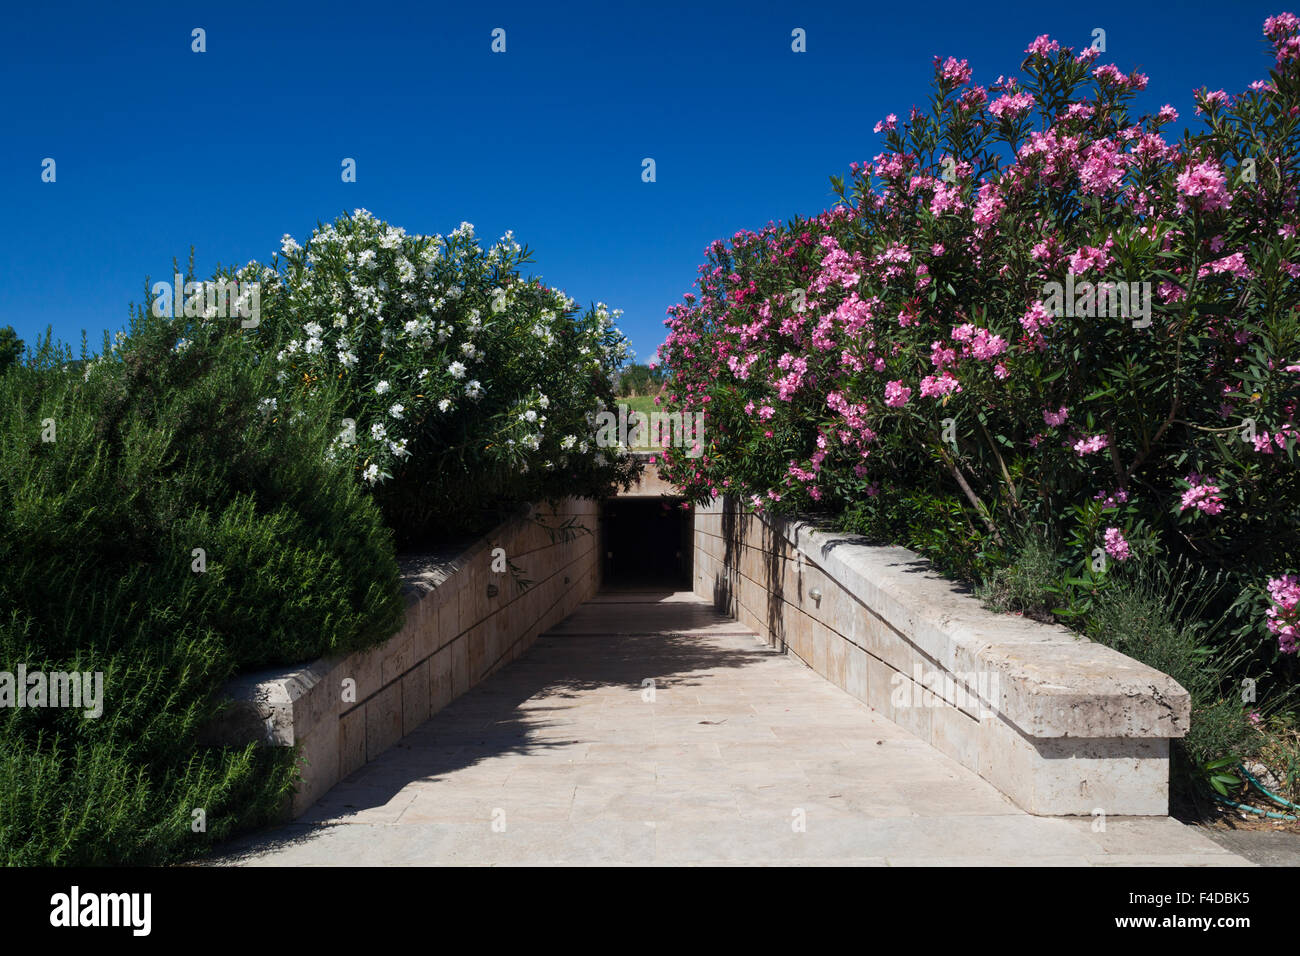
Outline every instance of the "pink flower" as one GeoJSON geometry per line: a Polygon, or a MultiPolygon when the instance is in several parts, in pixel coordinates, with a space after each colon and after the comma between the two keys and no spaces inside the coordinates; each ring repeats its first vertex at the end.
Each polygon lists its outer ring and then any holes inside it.
{"type": "Polygon", "coordinates": [[[1205,264],[1198,270],[1198,278],[1203,278],[1210,274],[1229,273],[1240,278],[1250,278],[1253,274],[1246,265],[1243,253],[1239,252],[1205,264]]]}
{"type": "MultiPolygon", "coordinates": [[[[1201,101],[1204,106],[1212,109],[1228,105],[1229,100],[1228,94],[1222,90],[1206,93],[1201,101]]],[[[1196,115],[1201,115],[1203,111],[1200,105],[1195,111],[1196,115]]]]}
{"type": "Polygon", "coordinates": [[[1065,406],[1061,406],[1057,412],[1052,412],[1048,410],[1044,410],[1042,414],[1043,418],[1047,425],[1054,427],[1058,427],[1066,421],[1068,417],[1068,410],[1065,406]]]}
{"type": "MultiPolygon", "coordinates": [[[[950,56],[943,64],[941,70],[941,77],[943,81],[960,85],[964,84],[969,81],[972,75],[972,71],[965,59],[959,61],[950,56]]],[[[935,62],[938,67],[938,60],[936,56],[935,62]]]]}
{"type": "Polygon", "coordinates": [[[856,286],[861,277],[861,270],[864,264],[861,254],[855,253],[851,256],[844,252],[833,237],[827,236],[822,238],[819,244],[826,252],[821,264],[823,269],[810,285],[811,291],[822,292],[836,284],[847,289],[856,286]]]}
{"type": "Polygon", "coordinates": [[[1202,208],[1209,211],[1225,208],[1227,204],[1226,177],[1221,167],[1212,160],[1189,166],[1176,178],[1176,187],[1180,194],[1179,205],[1179,212],[1186,212],[1186,203],[1183,197],[1200,199],[1202,208]]]}
{"type": "Polygon", "coordinates": [[[1103,139],[1090,145],[1085,153],[1084,161],[1079,170],[1080,188],[1086,194],[1102,195],[1116,190],[1121,184],[1129,158],[1117,150],[1109,140],[1103,139]]]}
{"type": "Polygon", "coordinates": [[[977,225],[987,227],[996,223],[1006,207],[1006,202],[999,196],[997,184],[987,183],[980,188],[980,196],[972,216],[973,220],[977,225]]]}
{"type": "Polygon", "coordinates": [[[1113,261],[1104,248],[1082,246],[1073,254],[1069,257],[1070,271],[1077,275],[1082,275],[1094,268],[1100,272],[1105,270],[1113,261]]]}
{"type": "Polygon", "coordinates": [[[1104,508],[1114,508],[1128,501],[1128,493],[1122,489],[1118,489],[1108,495],[1105,491],[1100,491],[1094,496],[1094,500],[1102,501],[1104,508]]]}
{"type": "Polygon", "coordinates": [[[897,123],[897,115],[890,113],[886,119],[875,124],[874,132],[879,133],[883,131],[892,131],[896,129],[897,123]]]}
{"type": "Polygon", "coordinates": [[[1181,512],[1193,507],[1209,515],[1216,515],[1224,511],[1224,505],[1220,496],[1220,487],[1203,480],[1199,475],[1188,475],[1187,481],[1191,487],[1182,495],[1179,510],[1181,512]]]}
{"type": "Polygon", "coordinates": [[[1036,300],[1030,307],[1019,321],[1023,328],[1032,335],[1036,333],[1043,327],[1051,325],[1054,318],[1044,305],[1041,300],[1036,300]]]}
{"type": "Polygon", "coordinates": [[[1016,119],[1028,112],[1034,106],[1035,100],[1032,94],[1028,93],[1006,94],[989,104],[987,111],[1000,120],[1016,119]]]}
{"type": "Polygon", "coordinates": [[[1051,40],[1046,33],[1035,38],[1025,52],[1029,54],[1045,56],[1060,49],[1059,43],[1051,40]]]}
{"type": "Polygon", "coordinates": [[[956,350],[943,347],[942,341],[933,341],[931,347],[931,363],[940,371],[946,366],[956,364],[956,350]]]}
{"type": "Polygon", "coordinates": [[[1286,574],[1268,581],[1267,587],[1272,604],[1266,613],[1268,630],[1278,637],[1279,649],[1282,653],[1293,654],[1297,652],[1297,639],[1300,635],[1300,583],[1294,575],[1286,574]]]}
{"type": "Polygon", "coordinates": [[[1106,64],[1093,70],[1093,74],[1103,85],[1112,84],[1122,84],[1124,81],[1124,76],[1119,69],[1112,64],[1106,64]]]}
{"type": "Polygon", "coordinates": [[[930,375],[923,378],[920,384],[920,392],[923,397],[929,397],[944,396],[961,391],[961,387],[957,379],[947,372],[939,376],[930,375]]]}
{"type": "Polygon", "coordinates": [[[1286,12],[1266,18],[1264,22],[1264,34],[1271,39],[1276,40],[1287,36],[1300,28],[1300,19],[1291,13],[1286,12]]]}
{"type": "Polygon", "coordinates": [[[1108,527],[1105,532],[1104,539],[1105,551],[1113,558],[1119,561],[1127,560],[1131,555],[1130,547],[1119,528],[1113,527],[1108,527]]]}
{"type": "Polygon", "coordinates": [[[895,380],[887,383],[885,387],[885,402],[888,407],[902,407],[909,401],[912,389],[904,386],[901,380],[895,380]]]}
{"type": "Polygon", "coordinates": [[[960,198],[960,189],[954,184],[939,183],[936,187],[930,206],[931,213],[937,217],[948,211],[957,211],[963,209],[965,205],[960,198]]]}
{"type": "Polygon", "coordinates": [[[1081,439],[1075,442],[1073,449],[1079,457],[1105,449],[1108,445],[1108,439],[1103,435],[1096,435],[1087,438],[1081,439]]]}
{"type": "Polygon", "coordinates": [[[1000,335],[990,335],[987,329],[979,329],[971,343],[972,354],[977,360],[986,361],[995,357],[1006,350],[1007,344],[1000,335]]]}

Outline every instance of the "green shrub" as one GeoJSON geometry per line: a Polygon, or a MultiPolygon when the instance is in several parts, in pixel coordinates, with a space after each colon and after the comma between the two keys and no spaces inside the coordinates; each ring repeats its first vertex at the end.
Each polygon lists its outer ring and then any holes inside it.
{"type": "Polygon", "coordinates": [[[998,612],[1018,612],[1035,619],[1045,621],[1053,620],[1052,610],[1058,603],[1057,594],[1062,571],[1060,553],[1049,541],[1043,529],[1031,527],[1024,535],[1012,561],[1004,567],[994,569],[975,593],[991,609],[998,612]]]}
{"type": "Polygon", "coordinates": [[[103,714],[95,719],[61,708],[5,708],[0,715],[0,859],[9,864],[157,863],[185,858],[276,811],[293,781],[292,754],[275,748],[202,746],[198,731],[220,708],[218,689],[233,673],[358,648],[385,639],[399,627],[403,609],[391,534],[348,470],[324,460],[334,427],[317,404],[272,408],[264,403],[274,370],[251,362],[239,321],[169,320],[142,314],[82,372],[47,340],[33,360],[0,378],[0,669],[103,672],[103,714]],[[206,832],[192,832],[195,809],[205,811],[206,832]]]}
{"type": "MultiPolygon", "coordinates": [[[[1206,763],[1227,758],[1242,759],[1253,754],[1264,740],[1249,718],[1250,707],[1243,703],[1240,675],[1257,667],[1258,643],[1224,635],[1225,622],[1206,613],[1225,583],[1203,571],[1193,572],[1185,565],[1173,569],[1149,557],[1115,571],[1091,605],[1084,630],[1088,636],[1173,677],[1188,691],[1191,699],[1191,725],[1176,747],[1181,772],[1199,778],[1206,763]]],[[[1295,704],[1281,694],[1273,698],[1272,708],[1295,704]]],[[[1265,678],[1266,671],[1253,671],[1265,678]]]]}

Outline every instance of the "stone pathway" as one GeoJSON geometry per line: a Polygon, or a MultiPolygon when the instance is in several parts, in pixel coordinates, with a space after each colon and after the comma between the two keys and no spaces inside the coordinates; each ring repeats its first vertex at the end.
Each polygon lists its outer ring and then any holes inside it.
{"type": "Polygon", "coordinates": [[[690,593],[609,592],[586,604],[515,662],[446,708],[395,747],[339,784],[299,821],[234,843],[220,863],[267,865],[615,864],[1112,865],[1249,865],[1191,828],[1167,818],[1109,818],[1098,833],[1091,819],[1037,818],[1020,810],[983,779],[893,724],[690,593]]]}

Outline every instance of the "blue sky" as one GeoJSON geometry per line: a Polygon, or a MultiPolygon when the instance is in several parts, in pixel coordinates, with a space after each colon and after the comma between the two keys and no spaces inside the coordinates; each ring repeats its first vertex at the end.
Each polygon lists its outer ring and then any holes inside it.
{"type": "Polygon", "coordinates": [[[926,101],[934,54],[969,59],[979,84],[1016,71],[1028,42],[1041,32],[1081,49],[1099,26],[1108,32],[1104,61],[1151,76],[1142,106],[1175,105],[1180,126],[1195,122],[1191,92],[1202,85],[1235,93],[1268,72],[1261,29],[1264,17],[1297,6],[1281,2],[1147,3],[627,3],[607,0],[584,4],[490,3],[11,4],[0,38],[0,203],[5,225],[0,231],[0,325],[12,324],[29,343],[47,326],[75,347],[86,328],[92,349],[126,321],[129,302],[142,300],[146,275],[162,280],[194,245],[198,270],[271,257],[286,231],[302,242],[316,223],[361,206],[410,232],[446,232],[468,219],[486,241],[510,229],[536,252],[530,271],[585,303],[599,300],[624,310],[622,325],[643,362],[663,339],[664,311],[692,286],[707,243],[741,229],[820,211],[832,203],[828,177],[881,151],[876,120],[926,101]],[[341,182],[342,158],[357,159],[357,183],[341,182]],[[793,28],[807,30],[807,53],[791,52],[793,28]],[[207,53],[190,51],[194,27],[206,29],[207,53]],[[506,53],[491,53],[491,31],[506,29],[506,53]],[[640,181],[644,157],[656,160],[657,182],[640,181]],[[41,161],[57,162],[57,182],[41,182],[41,161]]]}

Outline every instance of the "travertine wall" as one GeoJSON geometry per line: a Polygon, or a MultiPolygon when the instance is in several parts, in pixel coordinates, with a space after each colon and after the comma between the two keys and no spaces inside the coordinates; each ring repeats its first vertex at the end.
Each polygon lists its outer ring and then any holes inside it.
{"type": "Polygon", "coordinates": [[[643,463],[643,470],[639,480],[627,490],[617,492],[616,497],[654,498],[679,495],[677,489],[660,477],[658,463],[660,456],[655,453],[636,452],[632,455],[643,463]]]}
{"type": "Polygon", "coordinates": [[[1186,734],[1191,706],[1186,691],[1166,675],[1062,628],[986,611],[975,598],[933,572],[921,558],[905,549],[867,546],[848,536],[820,533],[805,522],[765,518],[720,499],[695,511],[694,591],[890,719],[983,776],[1029,812],[1048,815],[1167,814],[1169,738],[1186,734]]]}
{"type": "MultiPolygon", "coordinates": [[[[407,612],[404,627],[384,644],[342,657],[322,659],[304,667],[244,676],[226,688],[236,704],[209,737],[234,743],[256,739],[271,744],[299,746],[302,776],[289,813],[296,818],[334,784],[396,743],[443,707],[526,650],[539,635],[561,621],[599,589],[599,565],[594,533],[558,538],[525,516],[504,524],[451,561],[441,563],[435,570],[406,575],[407,612]],[[530,585],[521,592],[510,574],[492,571],[494,549],[500,547],[530,585]]],[[[599,503],[593,500],[569,499],[556,509],[538,506],[533,515],[553,528],[572,518],[595,533],[599,503]]]]}

